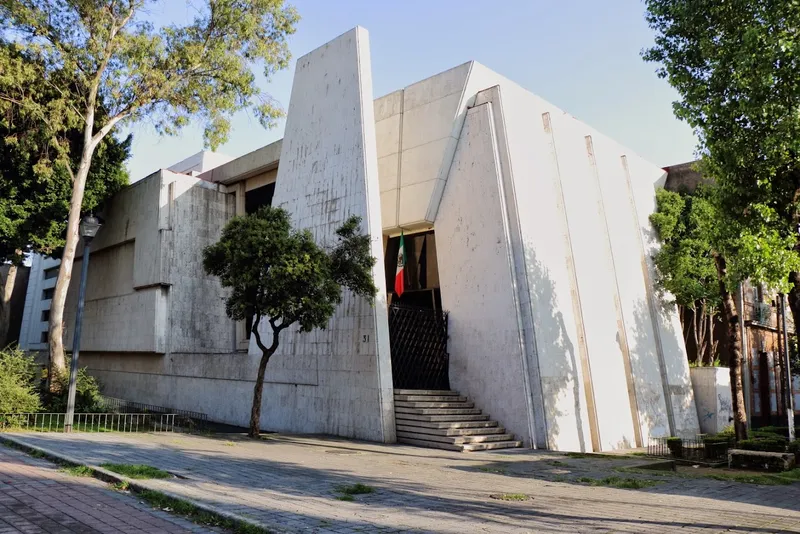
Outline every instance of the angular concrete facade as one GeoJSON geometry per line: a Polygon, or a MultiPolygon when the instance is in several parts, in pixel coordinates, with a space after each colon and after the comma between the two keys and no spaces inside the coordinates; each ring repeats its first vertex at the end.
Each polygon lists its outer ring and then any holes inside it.
{"type": "Polygon", "coordinates": [[[436,235],[427,261],[436,265],[436,291],[449,314],[449,382],[529,446],[563,450],[599,451],[646,445],[651,437],[696,434],[699,428],[678,314],[654,292],[652,255],[657,245],[647,218],[655,208],[655,189],[664,183],[666,172],[519,86],[475,62],[469,62],[373,101],[367,31],[357,28],[298,59],[284,139],[212,169],[193,170],[194,177],[163,170],[115,196],[91,263],[83,358],[113,396],[206,413],[216,421],[246,425],[259,354],[244,325],[224,318],[223,292],[216,280],[203,274],[200,259],[203,246],[216,240],[227,220],[265,202],[288,209],[297,227],[309,229],[320,244],[334,244],[334,231],[350,214],[362,217],[362,229],[372,237],[376,284],[381,290],[374,307],[348,293],[326,330],[303,334],[287,331],[267,371],[262,412],[263,429],[293,432],[325,433],[385,442],[395,441],[393,390],[386,301],[387,241],[401,234],[436,235]]]}
{"type": "MultiPolygon", "coordinates": [[[[335,230],[352,215],[362,218],[361,230],[372,237],[372,256],[378,259],[373,273],[379,293],[373,305],[348,291],[325,329],[303,334],[293,328],[287,331],[271,365],[300,373],[311,369],[316,376],[314,383],[301,386],[275,383],[269,370],[264,396],[273,400],[264,406],[265,423],[276,430],[336,434],[377,441],[394,442],[395,436],[385,283],[382,270],[383,256],[374,117],[372,105],[372,86],[368,34],[363,28],[357,28],[298,59],[272,205],[283,207],[291,214],[295,227],[310,230],[320,245],[335,245],[335,230]]],[[[260,352],[251,338],[250,355],[260,352]]],[[[271,330],[265,324],[262,334],[269,340],[271,330]]]]}

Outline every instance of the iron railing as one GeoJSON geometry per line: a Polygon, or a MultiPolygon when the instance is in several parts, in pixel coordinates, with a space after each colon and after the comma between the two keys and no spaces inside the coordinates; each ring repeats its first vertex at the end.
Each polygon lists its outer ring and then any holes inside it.
{"type": "Polygon", "coordinates": [[[728,451],[733,445],[733,440],[711,439],[700,436],[693,439],[671,437],[667,438],[650,438],[647,449],[647,456],[673,459],[694,462],[712,463],[726,461],[728,451]]]}
{"type": "MultiPolygon", "coordinates": [[[[73,421],[72,432],[174,432],[176,427],[176,414],[132,413],[75,413],[73,421]]],[[[0,414],[0,431],[63,432],[65,423],[66,413],[14,413],[12,414],[0,414]]]]}
{"type": "Polygon", "coordinates": [[[204,413],[177,409],[135,402],[117,398],[103,396],[100,403],[104,411],[112,413],[121,413],[132,414],[136,413],[155,414],[168,414],[173,416],[175,425],[183,429],[193,431],[205,431],[209,426],[208,415],[204,413]]]}
{"type": "Polygon", "coordinates": [[[394,387],[398,389],[449,389],[449,356],[447,351],[448,329],[448,313],[443,311],[410,307],[397,304],[392,304],[388,311],[393,380],[394,387]]]}

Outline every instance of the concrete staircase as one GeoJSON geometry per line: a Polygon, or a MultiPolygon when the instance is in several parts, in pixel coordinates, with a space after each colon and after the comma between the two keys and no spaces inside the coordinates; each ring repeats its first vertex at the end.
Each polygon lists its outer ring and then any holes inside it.
{"type": "Polygon", "coordinates": [[[417,390],[395,389],[394,393],[397,439],[399,443],[439,449],[462,451],[478,451],[522,447],[522,442],[514,439],[514,435],[507,433],[496,421],[492,421],[464,397],[457,392],[446,390],[417,390]]]}

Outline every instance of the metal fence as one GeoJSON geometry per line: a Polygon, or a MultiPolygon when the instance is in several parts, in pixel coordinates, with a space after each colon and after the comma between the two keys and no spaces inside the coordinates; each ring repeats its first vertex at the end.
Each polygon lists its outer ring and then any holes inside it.
{"type": "MultiPolygon", "coordinates": [[[[74,413],[72,432],[174,432],[176,427],[176,414],[132,413],[74,413]]],[[[15,413],[13,414],[0,414],[0,431],[63,432],[65,423],[66,413],[15,413]]]]}
{"type": "Polygon", "coordinates": [[[117,398],[103,396],[101,402],[104,411],[112,413],[137,414],[165,414],[172,415],[174,419],[174,424],[182,429],[192,431],[203,431],[209,429],[209,422],[207,414],[199,412],[175,409],[166,407],[135,402],[117,398]]]}
{"type": "Polygon", "coordinates": [[[728,451],[733,445],[733,441],[726,441],[718,439],[710,439],[700,436],[694,439],[678,438],[650,438],[647,450],[648,456],[695,462],[712,463],[726,461],[728,451]]]}
{"type": "Polygon", "coordinates": [[[449,389],[449,356],[447,352],[448,326],[448,313],[437,310],[415,308],[399,305],[391,305],[389,309],[389,324],[390,346],[394,387],[400,389],[449,389]]]}

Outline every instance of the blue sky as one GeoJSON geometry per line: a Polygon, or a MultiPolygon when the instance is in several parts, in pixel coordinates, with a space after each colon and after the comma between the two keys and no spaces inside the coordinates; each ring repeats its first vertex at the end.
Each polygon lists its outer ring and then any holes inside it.
{"type": "MultiPolygon", "coordinates": [[[[398,2],[379,0],[293,0],[303,19],[289,42],[294,59],[359,24],[370,32],[374,96],[381,96],[469,60],[477,60],[627,146],[655,164],[663,166],[691,160],[697,143],[690,127],[673,117],[671,103],[678,97],[665,81],[655,77],[655,65],[642,62],[639,51],[651,44],[653,36],[644,19],[643,0],[494,0],[406,0],[398,2]]],[[[159,137],[150,126],[142,124],[131,127],[134,134],[133,156],[128,163],[132,182],[203,149],[201,126],[188,127],[177,137],[159,137]]],[[[283,123],[267,132],[247,113],[241,113],[233,119],[231,139],[217,151],[237,157],[282,137],[283,123]]],[[[153,9],[152,17],[162,22],[186,20],[193,12],[182,0],[168,0],[153,9]]],[[[276,75],[264,88],[287,109],[293,68],[276,75]]]]}

